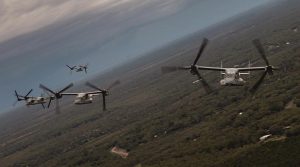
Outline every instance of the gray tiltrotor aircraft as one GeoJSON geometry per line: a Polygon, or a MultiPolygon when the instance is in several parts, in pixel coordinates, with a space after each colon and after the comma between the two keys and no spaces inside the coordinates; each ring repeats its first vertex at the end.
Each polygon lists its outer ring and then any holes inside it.
{"type": "Polygon", "coordinates": [[[50,98],[46,98],[42,96],[37,97],[29,96],[29,95],[33,90],[32,88],[25,96],[18,94],[16,90],[15,91],[15,96],[17,97],[17,101],[14,103],[14,107],[16,103],[20,101],[25,101],[27,107],[28,106],[39,105],[40,103],[43,107],[44,108],[45,108],[44,104],[47,103],[47,99],[48,99],[50,98]]]}
{"type": "Polygon", "coordinates": [[[49,97],[51,98],[50,99],[48,104],[48,108],[49,108],[52,100],[56,100],[56,110],[58,114],[59,112],[59,106],[58,99],[60,99],[64,96],[76,96],[74,102],[72,103],[79,105],[89,104],[93,102],[94,99],[93,96],[100,96],[102,93],[103,101],[103,110],[106,110],[106,96],[110,95],[109,94],[109,90],[121,83],[118,80],[113,83],[106,89],[101,89],[92,84],[88,82],[87,81],[86,85],[94,89],[96,89],[96,91],[87,92],[75,93],[62,93],[73,86],[73,84],[72,83],[60,91],[56,92],[55,92],[52,90],[41,84],[40,83],[40,88],[41,88],[50,93],[54,95],[49,97]]]}
{"type": "Polygon", "coordinates": [[[268,60],[266,57],[266,55],[261,43],[258,39],[253,40],[253,44],[257,49],[266,64],[266,66],[256,67],[250,67],[240,68],[236,67],[228,68],[219,67],[215,67],[201,66],[196,65],[199,59],[208,43],[208,39],[204,38],[204,39],[197,56],[193,64],[189,66],[180,67],[176,66],[170,66],[162,67],[162,73],[166,73],[183,70],[190,70],[190,71],[193,75],[197,75],[198,79],[196,82],[202,81],[201,82],[207,92],[211,92],[211,88],[205,80],[201,75],[199,71],[200,70],[204,70],[221,71],[221,75],[225,77],[220,81],[220,85],[225,86],[243,86],[246,82],[242,77],[241,79],[241,75],[250,75],[250,71],[264,71],[263,75],[261,77],[251,89],[250,92],[254,93],[258,88],[261,84],[267,74],[272,75],[273,75],[273,71],[278,69],[271,65],[270,65],[268,60]]]}
{"type": "Polygon", "coordinates": [[[72,67],[68,65],[66,65],[70,70],[71,74],[73,72],[71,71],[79,72],[83,72],[84,71],[87,75],[88,64],[84,65],[72,66],[72,67]]]}

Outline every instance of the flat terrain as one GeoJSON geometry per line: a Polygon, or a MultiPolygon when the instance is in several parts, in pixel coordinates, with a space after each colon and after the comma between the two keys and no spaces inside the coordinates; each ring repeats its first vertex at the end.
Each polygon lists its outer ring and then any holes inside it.
{"type": "Polygon", "coordinates": [[[164,47],[160,50],[94,79],[94,83],[105,86],[117,79],[121,80],[122,84],[112,90],[111,95],[108,99],[108,111],[101,111],[101,102],[85,106],[74,106],[66,101],[61,114],[57,115],[53,112],[40,110],[40,106],[27,109],[23,108],[0,116],[0,166],[79,166],[132,167],[136,166],[149,167],[166,167],[233,166],[300,166],[300,109],[296,105],[300,100],[300,3],[296,0],[288,0],[269,7],[264,7],[235,18],[204,31],[194,34],[187,38],[164,47]],[[166,65],[190,65],[195,58],[199,46],[204,35],[211,39],[210,43],[198,64],[203,65],[219,66],[221,58],[225,67],[236,65],[245,66],[250,58],[255,66],[264,64],[251,42],[254,38],[260,38],[267,51],[268,58],[273,65],[278,66],[282,69],[271,76],[267,76],[265,82],[254,96],[247,91],[260,76],[259,72],[253,74],[249,80],[249,84],[243,87],[233,87],[225,88],[218,85],[220,74],[216,72],[203,72],[203,76],[207,79],[216,92],[207,95],[201,85],[191,83],[197,79],[187,72],[181,72],[164,75],[160,73],[160,67],[166,65]],[[129,151],[129,155],[125,160],[109,151],[115,146],[129,151]],[[260,141],[259,137],[272,133],[272,137],[265,141],[260,141]]]}

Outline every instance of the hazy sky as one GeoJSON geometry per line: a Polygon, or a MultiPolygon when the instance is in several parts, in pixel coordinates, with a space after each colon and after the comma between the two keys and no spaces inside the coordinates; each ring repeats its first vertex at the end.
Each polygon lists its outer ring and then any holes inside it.
{"type": "Polygon", "coordinates": [[[16,89],[23,93],[34,87],[34,95],[39,95],[38,83],[44,83],[52,87],[56,87],[100,73],[109,68],[118,65],[155,49],[163,45],[209,26],[272,0],[156,0],[90,0],[86,1],[80,0],[0,0],[0,73],[1,77],[0,84],[0,102],[1,110],[5,110],[11,107],[14,101],[13,92],[16,89]],[[79,74],[70,76],[64,64],[83,64],[90,63],[90,70],[88,75],[79,74]]]}
{"type": "Polygon", "coordinates": [[[185,0],[115,0],[90,0],[88,1],[78,0],[12,0],[0,0],[0,19],[1,23],[0,30],[1,41],[4,41],[8,39],[22,34],[31,32],[60,21],[64,21],[86,13],[94,12],[99,14],[100,18],[102,14],[112,14],[122,16],[131,13],[136,10],[140,10],[146,7],[148,8],[152,8],[157,11],[157,15],[152,11],[144,11],[147,12],[152,12],[152,17],[162,17],[167,14],[174,12],[184,4],[185,0]]]}

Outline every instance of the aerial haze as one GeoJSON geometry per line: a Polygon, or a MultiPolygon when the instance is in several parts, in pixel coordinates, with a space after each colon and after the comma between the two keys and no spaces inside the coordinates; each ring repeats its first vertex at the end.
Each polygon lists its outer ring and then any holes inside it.
{"type": "Polygon", "coordinates": [[[300,30],[300,0],[271,0],[267,1],[239,0],[188,0],[111,0],[101,1],[61,0],[45,1],[41,0],[15,1],[0,1],[2,26],[0,34],[3,38],[0,43],[0,100],[0,166],[50,166],[156,167],[161,166],[183,167],[256,166],[299,166],[300,162],[300,30]],[[26,107],[24,102],[11,109],[12,103],[16,100],[13,94],[14,89],[23,94],[33,88],[33,95],[40,95],[39,83],[58,90],[73,81],[75,86],[64,92],[69,94],[57,94],[49,109],[43,109],[41,105],[26,107]],[[72,66],[89,63],[88,73],[71,73],[65,64],[72,66]],[[110,91],[89,92],[106,88],[110,91]],[[225,74],[218,71],[221,63],[225,74]],[[242,74],[235,70],[251,71],[242,74]],[[83,85],[86,79],[92,84],[83,85]],[[195,66],[191,65],[197,55],[195,66]],[[199,48],[203,48],[203,52],[198,54],[199,48]],[[210,40],[202,40],[205,36],[210,40]]]}
{"type": "Polygon", "coordinates": [[[265,4],[271,0],[230,0],[225,2],[217,0],[148,0],[144,1],[134,0],[100,0],[86,1],[74,0],[68,1],[64,0],[46,1],[32,0],[28,1],[8,0],[0,0],[0,60],[1,90],[0,103],[2,107],[1,111],[6,111],[12,108],[12,103],[14,102],[13,91],[17,90],[24,93],[30,89],[34,89],[33,95],[40,95],[39,83],[47,84],[52,88],[57,88],[69,83],[91,77],[157,49],[173,41],[181,38],[251,9],[265,4]],[[65,65],[87,64],[91,65],[87,75],[79,74],[71,75],[65,65]]]}

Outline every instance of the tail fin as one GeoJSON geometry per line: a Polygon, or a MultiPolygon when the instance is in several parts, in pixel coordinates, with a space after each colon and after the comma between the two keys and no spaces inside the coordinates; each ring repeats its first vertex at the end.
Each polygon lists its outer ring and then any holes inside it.
{"type": "MultiPolygon", "coordinates": [[[[250,80],[251,71],[250,73],[250,70],[248,72],[240,73],[238,74],[243,75],[248,75],[250,80]]],[[[251,61],[249,59],[248,68],[250,69],[251,67],[251,61]]]]}
{"type": "MultiPolygon", "coordinates": [[[[248,67],[251,68],[251,60],[249,60],[249,62],[248,67]]],[[[250,69],[248,72],[249,76],[249,80],[251,75],[250,71],[251,73],[250,69]]]]}

